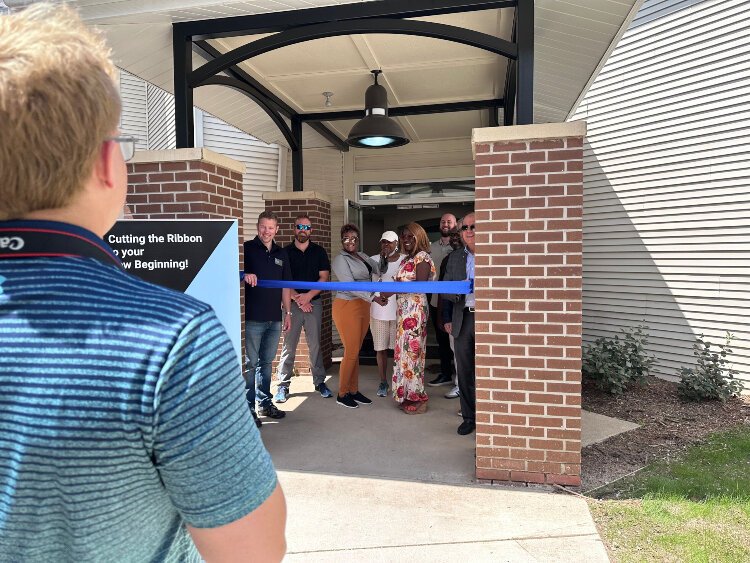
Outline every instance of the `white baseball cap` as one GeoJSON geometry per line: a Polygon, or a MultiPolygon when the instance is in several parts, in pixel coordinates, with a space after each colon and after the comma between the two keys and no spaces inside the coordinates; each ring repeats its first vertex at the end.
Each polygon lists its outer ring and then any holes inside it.
{"type": "Polygon", "coordinates": [[[385,231],[381,236],[380,240],[386,240],[390,242],[394,242],[398,241],[398,235],[393,231],[385,231]]]}

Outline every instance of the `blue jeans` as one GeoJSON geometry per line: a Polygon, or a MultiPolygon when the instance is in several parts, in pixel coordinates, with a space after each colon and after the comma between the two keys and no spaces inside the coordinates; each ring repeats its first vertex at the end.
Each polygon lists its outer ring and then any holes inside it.
{"type": "Polygon", "coordinates": [[[248,320],[245,325],[246,339],[247,370],[248,378],[246,386],[246,397],[252,409],[258,401],[261,408],[266,408],[272,404],[272,397],[270,389],[272,374],[272,363],[276,354],[281,333],[281,321],[271,321],[265,322],[248,320]]]}

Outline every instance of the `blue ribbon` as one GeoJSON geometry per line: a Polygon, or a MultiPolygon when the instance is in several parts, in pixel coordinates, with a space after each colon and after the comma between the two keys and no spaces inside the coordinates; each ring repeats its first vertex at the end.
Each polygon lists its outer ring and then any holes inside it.
{"type": "MultiPolygon", "coordinates": [[[[287,288],[317,290],[378,292],[405,293],[463,294],[469,294],[473,292],[473,281],[469,280],[459,281],[405,282],[314,282],[271,280],[261,280],[257,281],[257,287],[266,288],[287,288]]],[[[240,279],[244,279],[244,272],[240,272],[240,279]]]]}

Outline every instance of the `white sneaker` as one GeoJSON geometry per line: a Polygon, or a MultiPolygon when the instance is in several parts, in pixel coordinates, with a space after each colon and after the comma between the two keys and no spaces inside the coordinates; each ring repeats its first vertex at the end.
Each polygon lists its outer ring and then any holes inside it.
{"type": "Polygon", "coordinates": [[[444,395],[445,398],[450,399],[458,398],[459,396],[459,390],[458,386],[454,386],[449,392],[444,395]]]}

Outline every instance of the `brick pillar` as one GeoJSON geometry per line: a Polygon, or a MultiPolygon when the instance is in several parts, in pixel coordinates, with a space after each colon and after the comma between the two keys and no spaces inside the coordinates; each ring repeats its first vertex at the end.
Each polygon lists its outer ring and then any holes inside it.
{"type": "MultiPolygon", "coordinates": [[[[307,213],[310,218],[313,228],[312,241],[324,247],[331,260],[331,206],[329,200],[319,192],[311,191],[302,192],[267,192],[263,194],[266,210],[275,212],[279,218],[279,231],[275,240],[278,245],[285,246],[291,243],[294,237],[294,220],[299,213],[307,213]]],[[[331,292],[326,291],[321,294],[323,309],[321,344],[324,365],[327,369],[332,363],[332,339],[331,292]]],[[[308,349],[304,329],[296,352],[295,367],[300,375],[311,375],[308,349]]],[[[275,368],[278,358],[278,353],[274,365],[274,376],[275,368]]]]}
{"type": "Polygon", "coordinates": [[[476,157],[476,300],[477,477],[481,479],[580,486],[581,465],[581,407],[582,167],[582,142],[586,131],[585,122],[475,129],[472,141],[476,157]]]}
{"type": "MultiPolygon", "coordinates": [[[[238,272],[243,268],[243,202],[242,181],[245,165],[234,160],[206,149],[185,149],[136,152],[134,159],[128,163],[128,191],[126,203],[130,211],[128,218],[138,219],[238,219],[240,260],[238,272]]],[[[238,281],[241,309],[241,325],[244,333],[244,294],[238,281]]]]}

